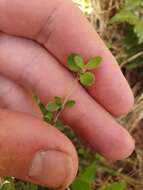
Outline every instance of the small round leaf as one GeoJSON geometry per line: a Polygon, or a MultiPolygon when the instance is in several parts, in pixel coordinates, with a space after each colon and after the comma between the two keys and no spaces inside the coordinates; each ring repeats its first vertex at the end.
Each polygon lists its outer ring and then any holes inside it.
{"type": "Polygon", "coordinates": [[[90,72],[85,72],[85,73],[80,75],[80,80],[81,84],[83,84],[85,86],[92,86],[94,83],[95,79],[94,74],[93,74],[90,72]]]}
{"type": "Polygon", "coordinates": [[[80,68],[82,69],[84,66],[84,62],[83,58],[79,55],[75,56],[74,60],[76,65],[80,68]]]}
{"type": "Polygon", "coordinates": [[[62,98],[57,96],[53,99],[55,99],[55,103],[60,106],[62,106],[62,98]]]}
{"type": "Polygon", "coordinates": [[[59,105],[55,103],[57,102],[53,101],[51,103],[50,101],[46,107],[49,112],[52,112],[57,111],[62,107],[59,105]]]}
{"type": "Polygon", "coordinates": [[[62,132],[65,132],[65,128],[66,126],[61,120],[57,120],[57,121],[54,126],[59,130],[62,132]]]}
{"type": "Polygon", "coordinates": [[[65,108],[71,108],[77,103],[73,100],[68,100],[65,105],[65,108]]]}
{"type": "Polygon", "coordinates": [[[90,59],[86,65],[83,67],[87,70],[93,70],[94,69],[101,63],[102,59],[100,56],[97,56],[97,57],[90,59]]]}
{"type": "Polygon", "coordinates": [[[75,57],[79,55],[77,54],[73,53],[69,55],[68,60],[68,66],[71,71],[76,72],[80,71],[80,68],[76,65],[75,61],[75,57]]]}
{"type": "Polygon", "coordinates": [[[53,113],[48,111],[48,112],[45,117],[48,121],[50,123],[51,123],[54,117],[53,113]]]}

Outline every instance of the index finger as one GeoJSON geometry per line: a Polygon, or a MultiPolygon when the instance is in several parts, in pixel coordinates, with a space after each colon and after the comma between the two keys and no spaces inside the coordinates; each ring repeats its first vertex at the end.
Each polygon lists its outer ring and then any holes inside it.
{"type": "Polygon", "coordinates": [[[119,115],[125,113],[129,111],[133,104],[133,96],[128,84],[121,72],[115,59],[94,30],[76,6],[69,0],[54,0],[50,1],[46,0],[32,0],[28,1],[22,0],[21,1],[17,0],[9,1],[11,0],[2,0],[0,3],[0,30],[7,33],[27,37],[33,39],[42,44],[62,63],[65,65],[68,54],[72,52],[76,52],[81,54],[87,61],[87,59],[96,55],[99,55],[103,57],[103,61],[101,66],[95,71],[96,77],[96,83],[92,88],[88,89],[90,94],[101,104],[110,112],[115,115],[119,115]]]}

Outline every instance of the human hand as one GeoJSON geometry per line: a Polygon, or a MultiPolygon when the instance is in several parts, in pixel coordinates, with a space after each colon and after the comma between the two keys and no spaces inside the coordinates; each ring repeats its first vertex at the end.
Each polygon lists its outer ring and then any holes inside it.
{"type": "Polygon", "coordinates": [[[1,99],[0,106],[6,109],[0,109],[1,116],[0,141],[0,170],[1,176],[10,175],[21,179],[28,180],[53,188],[63,188],[69,185],[75,177],[78,166],[78,159],[74,148],[71,142],[62,134],[54,128],[42,121],[40,112],[31,95],[31,91],[38,95],[45,104],[55,96],[64,96],[69,85],[74,79],[68,69],[62,66],[66,64],[67,56],[72,52],[76,52],[81,54],[86,60],[99,54],[103,59],[101,66],[95,71],[96,81],[94,85],[86,90],[79,85],[76,91],[71,98],[77,101],[76,105],[72,110],[66,111],[62,114],[63,121],[70,125],[77,134],[81,137],[94,149],[106,157],[113,160],[123,159],[130,155],[134,148],[134,141],[126,130],[116,122],[111,115],[116,116],[127,113],[133,105],[133,95],[114,58],[97,34],[82,14],[71,1],[65,0],[31,0],[27,1],[21,0],[0,0],[0,52],[0,86],[1,84],[0,95],[1,99]]]}

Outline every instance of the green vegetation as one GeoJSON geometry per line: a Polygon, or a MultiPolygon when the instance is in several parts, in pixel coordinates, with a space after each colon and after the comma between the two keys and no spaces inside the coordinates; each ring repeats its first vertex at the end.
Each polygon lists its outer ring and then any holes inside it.
{"type": "MultiPolygon", "coordinates": [[[[104,158],[88,149],[75,135],[69,128],[65,128],[64,124],[59,120],[60,112],[75,106],[76,102],[74,100],[70,100],[69,94],[66,99],[62,97],[55,97],[46,107],[40,103],[40,106],[44,116],[45,121],[54,125],[68,136],[72,140],[76,147],[80,159],[79,174],[70,188],[72,190],[142,190],[143,188],[143,143],[142,121],[143,117],[143,38],[143,0],[92,0],[74,0],[83,11],[89,20],[115,56],[125,76],[132,87],[135,97],[135,105],[132,111],[128,115],[118,119],[118,121],[126,127],[134,137],[137,143],[136,150],[131,157],[123,161],[118,161],[115,163],[108,161],[104,158]]],[[[93,84],[95,79],[91,71],[93,69],[101,62],[101,57],[95,57],[85,64],[81,56],[77,54],[72,54],[68,60],[68,66],[74,74],[76,79],[80,81],[83,85],[87,87],[93,84]]],[[[39,186],[17,180],[10,177],[2,179],[0,190],[37,190],[39,186]]]]}
{"type": "Polygon", "coordinates": [[[117,24],[121,23],[125,24],[126,27],[124,27],[124,33],[125,37],[123,39],[123,44],[127,53],[131,58],[130,57],[129,61],[125,60],[126,61],[122,63],[122,65],[126,64],[127,68],[132,69],[139,67],[143,65],[143,11],[142,13],[143,7],[143,1],[141,0],[126,0],[125,3],[119,10],[111,19],[109,22],[109,24],[113,24],[117,23],[117,24]]]}
{"type": "Polygon", "coordinates": [[[124,23],[126,22],[133,26],[134,31],[138,38],[137,40],[139,43],[143,43],[143,19],[142,21],[141,16],[142,12],[141,14],[143,7],[143,1],[141,0],[128,0],[115,16],[113,17],[112,18],[109,23],[124,23]]]}

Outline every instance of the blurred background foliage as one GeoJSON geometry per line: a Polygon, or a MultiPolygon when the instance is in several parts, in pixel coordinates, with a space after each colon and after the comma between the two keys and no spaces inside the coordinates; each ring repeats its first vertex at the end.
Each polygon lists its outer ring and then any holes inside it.
{"type": "MultiPolygon", "coordinates": [[[[131,112],[127,115],[117,119],[122,124],[129,130],[136,140],[136,149],[131,157],[123,161],[112,162],[108,161],[104,158],[88,149],[83,143],[79,141],[71,130],[63,128],[63,125],[59,123],[58,127],[62,132],[66,133],[76,146],[80,160],[79,173],[74,182],[69,189],[74,190],[143,190],[143,0],[73,0],[84,13],[87,18],[88,19],[117,59],[120,66],[132,89],[135,96],[135,104],[131,112]]],[[[20,181],[11,177],[8,177],[1,179],[0,190],[38,190],[46,189],[30,183],[20,181]]],[[[42,104],[41,106],[44,116],[46,116],[46,112],[42,104]]]]}

